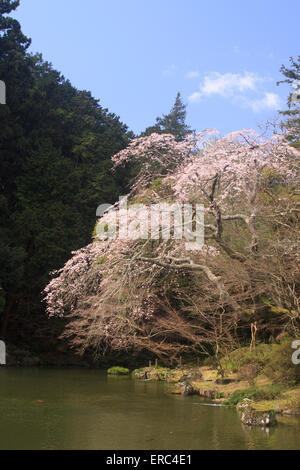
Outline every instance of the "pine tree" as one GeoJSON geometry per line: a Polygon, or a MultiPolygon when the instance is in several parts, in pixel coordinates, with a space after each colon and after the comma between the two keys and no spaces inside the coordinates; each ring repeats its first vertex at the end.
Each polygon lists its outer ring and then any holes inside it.
{"type": "Polygon", "coordinates": [[[175,103],[171,110],[169,114],[161,116],[156,119],[156,125],[148,127],[142,135],[142,136],[146,136],[151,134],[155,132],[160,133],[167,133],[171,134],[175,136],[177,141],[183,140],[186,135],[193,132],[190,128],[186,123],[186,106],[183,102],[181,98],[180,92],[179,91],[176,97],[175,103]]]}
{"type": "Polygon", "coordinates": [[[186,105],[183,104],[179,91],[176,97],[175,103],[171,110],[169,114],[157,119],[157,123],[161,130],[165,133],[170,133],[174,135],[177,140],[182,140],[186,134],[192,133],[190,129],[185,123],[186,117],[186,105]]]}
{"type": "Polygon", "coordinates": [[[280,113],[288,118],[281,124],[288,132],[288,139],[295,148],[300,148],[300,56],[298,56],[298,59],[294,60],[291,56],[290,61],[291,67],[289,68],[283,65],[280,70],[282,74],[287,78],[278,82],[277,85],[283,83],[287,83],[292,86],[293,90],[290,93],[287,100],[288,110],[282,111],[280,113]]]}

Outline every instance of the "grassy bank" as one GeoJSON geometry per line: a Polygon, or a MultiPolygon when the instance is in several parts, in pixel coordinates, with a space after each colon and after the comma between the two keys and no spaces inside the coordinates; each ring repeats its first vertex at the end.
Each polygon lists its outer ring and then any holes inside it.
{"type": "Polygon", "coordinates": [[[245,398],[251,399],[251,406],[258,411],[274,411],[284,414],[300,414],[300,365],[293,364],[291,359],[292,353],[290,338],[285,338],[281,344],[261,344],[251,351],[247,348],[239,348],[221,359],[217,364],[214,360],[206,361],[207,365],[193,366],[184,366],[174,369],[162,367],[146,367],[133,371],[133,377],[137,379],[157,381],[164,381],[170,384],[169,392],[188,395],[198,395],[229,406],[235,406],[245,398]]]}

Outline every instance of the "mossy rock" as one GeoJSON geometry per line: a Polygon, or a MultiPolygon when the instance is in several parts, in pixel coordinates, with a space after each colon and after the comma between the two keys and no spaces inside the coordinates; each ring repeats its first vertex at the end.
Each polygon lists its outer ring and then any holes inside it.
{"type": "Polygon", "coordinates": [[[177,383],[181,377],[183,372],[159,366],[157,368],[153,367],[146,367],[134,370],[132,373],[132,377],[135,379],[141,379],[155,381],[163,381],[177,383]]]}
{"type": "Polygon", "coordinates": [[[257,426],[268,427],[277,424],[276,414],[274,410],[262,411],[257,410],[248,405],[242,413],[241,418],[242,423],[248,425],[253,426],[257,426]]]}
{"type": "Polygon", "coordinates": [[[112,367],[107,370],[107,374],[112,375],[129,375],[130,372],[128,368],[126,368],[118,366],[113,366],[115,367],[112,367]]]}
{"type": "Polygon", "coordinates": [[[147,379],[148,377],[148,369],[150,368],[145,368],[146,367],[142,368],[136,369],[132,372],[132,378],[137,379],[147,379]]]}

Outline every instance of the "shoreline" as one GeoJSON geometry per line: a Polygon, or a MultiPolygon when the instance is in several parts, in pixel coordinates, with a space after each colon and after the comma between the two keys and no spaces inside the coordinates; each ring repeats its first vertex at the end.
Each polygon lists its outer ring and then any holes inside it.
{"type": "MultiPolygon", "coordinates": [[[[242,412],[248,408],[253,411],[253,415],[258,416],[263,416],[267,414],[271,416],[279,415],[286,416],[300,416],[300,406],[299,402],[300,392],[300,386],[283,389],[281,393],[275,398],[267,400],[257,400],[245,397],[235,404],[230,404],[230,398],[232,398],[235,392],[241,392],[251,390],[246,380],[238,380],[237,374],[232,373],[225,379],[218,379],[218,370],[205,366],[200,367],[175,369],[148,367],[137,369],[132,372],[132,376],[134,380],[162,381],[169,384],[168,393],[188,396],[193,395],[210,400],[211,404],[220,405],[236,408],[242,412]]],[[[259,390],[263,390],[267,387],[273,385],[263,374],[257,377],[255,387],[259,390]]]]}

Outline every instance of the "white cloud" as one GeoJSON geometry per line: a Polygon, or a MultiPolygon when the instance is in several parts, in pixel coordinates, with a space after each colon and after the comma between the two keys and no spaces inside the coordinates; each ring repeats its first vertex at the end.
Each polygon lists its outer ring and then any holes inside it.
{"type": "Polygon", "coordinates": [[[255,73],[245,72],[242,74],[227,73],[223,74],[216,72],[205,75],[202,81],[200,82],[198,91],[196,91],[189,96],[189,101],[195,103],[200,101],[205,98],[213,96],[220,96],[229,99],[233,102],[241,106],[249,108],[254,112],[260,112],[266,110],[278,110],[281,105],[280,97],[276,93],[264,92],[264,95],[260,98],[258,94],[260,90],[258,85],[262,83],[270,81],[272,79],[265,77],[261,77],[255,73]]]}
{"type": "Polygon", "coordinates": [[[281,106],[281,100],[278,94],[269,92],[266,92],[263,98],[254,100],[246,99],[244,99],[244,105],[250,108],[255,112],[258,112],[266,110],[278,110],[281,106]]]}
{"type": "Polygon", "coordinates": [[[198,71],[192,71],[188,72],[185,76],[185,78],[189,79],[198,78],[200,75],[198,71]]]}
{"type": "Polygon", "coordinates": [[[194,92],[193,94],[188,97],[190,98],[188,98],[190,102],[196,102],[200,101],[202,96],[200,92],[194,92]]]}
{"type": "Polygon", "coordinates": [[[215,95],[219,95],[226,97],[233,96],[237,91],[241,93],[250,90],[256,90],[257,83],[267,80],[260,77],[253,73],[247,72],[243,74],[239,74],[227,73],[223,74],[216,72],[213,73],[205,76],[203,80],[200,84],[200,91],[194,93],[188,98],[192,101],[199,101],[201,97],[215,95]]]}

